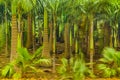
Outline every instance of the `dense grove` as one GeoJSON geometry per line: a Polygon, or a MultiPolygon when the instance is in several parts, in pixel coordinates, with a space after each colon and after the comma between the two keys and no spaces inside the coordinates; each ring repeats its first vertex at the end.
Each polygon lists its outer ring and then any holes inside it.
{"type": "Polygon", "coordinates": [[[57,80],[64,80],[68,79],[73,80],[78,80],[91,78],[98,78],[102,77],[108,78],[115,77],[119,78],[120,68],[120,51],[119,53],[120,47],[120,0],[0,0],[0,69],[1,73],[0,74],[0,78],[11,78],[9,79],[18,78],[29,78],[31,77],[45,80],[49,77],[48,80],[52,79],[57,80]],[[51,73],[51,77],[47,76],[45,76],[51,73]]]}

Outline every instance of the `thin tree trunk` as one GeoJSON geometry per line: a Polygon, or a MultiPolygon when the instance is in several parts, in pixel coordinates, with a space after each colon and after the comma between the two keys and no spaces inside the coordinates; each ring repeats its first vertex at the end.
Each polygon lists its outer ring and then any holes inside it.
{"type": "Polygon", "coordinates": [[[6,43],[5,52],[8,57],[8,29],[7,25],[8,27],[7,22],[7,5],[5,1],[5,25],[6,31],[5,29],[6,35],[6,43]]]}
{"type": "Polygon", "coordinates": [[[54,12],[53,15],[53,27],[54,25],[53,30],[53,73],[57,72],[56,71],[55,68],[56,70],[55,62],[56,50],[56,16],[54,12]]]}
{"type": "Polygon", "coordinates": [[[70,57],[72,57],[72,50],[73,40],[72,31],[72,27],[70,30],[70,57]]]}
{"type": "Polygon", "coordinates": [[[117,34],[118,26],[119,25],[115,24],[114,33],[114,48],[117,48],[118,46],[118,40],[117,36],[119,36],[117,34]]]}
{"type": "Polygon", "coordinates": [[[49,51],[52,56],[53,48],[52,46],[53,42],[53,37],[52,39],[53,35],[53,29],[52,25],[53,27],[52,22],[50,22],[49,25],[50,30],[50,34],[49,45],[49,50],[51,51],[49,51]]]}
{"type": "Polygon", "coordinates": [[[23,37],[23,28],[24,22],[22,20],[21,25],[21,34],[20,32],[21,38],[21,46],[23,47],[24,42],[23,37]]]}
{"type": "Polygon", "coordinates": [[[110,41],[109,46],[112,47],[113,47],[113,30],[111,29],[110,37],[110,41]]]}
{"type": "Polygon", "coordinates": [[[69,45],[70,43],[69,47],[70,45],[69,49],[68,62],[68,72],[70,72],[71,66],[70,68],[71,63],[70,65],[70,59],[72,56],[72,29],[70,27],[70,32],[69,43],[70,41],[69,45]]]}
{"type": "Polygon", "coordinates": [[[90,52],[89,50],[90,54],[90,65],[91,63],[90,67],[92,70],[93,73],[93,61],[94,49],[94,45],[93,32],[93,28],[94,30],[93,25],[93,15],[90,15],[90,31],[89,38],[90,42],[89,40],[90,44],[89,42],[90,46],[89,44],[90,52]]]}
{"type": "Polygon", "coordinates": [[[42,36],[42,28],[41,30],[42,24],[41,26],[40,21],[38,21],[38,26],[40,26],[39,31],[39,43],[41,47],[43,45],[42,36]]]}
{"type": "Polygon", "coordinates": [[[78,38],[76,36],[75,43],[75,59],[77,57],[78,53],[78,38]]]}
{"type": "Polygon", "coordinates": [[[69,43],[70,45],[69,36],[69,24],[67,22],[65,25],[64,37],[65,41],[65,50],[64,57],[68,59],[69,57],[69,45],[70,47],[69,43]]]}
{"type": "Polygon", "coordinates": [[[118,46],[120,50],[120,19],[119,17],[118,24],[118,32],[117,30],[118,38],[118,46]]]}
{"type": "Polygon", "coordinates": [[[109,24],[107,23],[109,22],[105,22],[104,25],[104,47],[108,47],[110,42],[110,33],[111,33],[109,24]]]}
{"type": "Polygon", "coordinates": [[[32,36],[33,38],[32,33],[32,22],[31,17],[32,19],[31,14],[31,12],[29,12],[27,18],[28,22],[27,33],[27,42],[26,47],[29,48],[27,49],[32,48],[32,38],[33,40],[32,36]]]}
{"type": "Polygon", "coordinates": [[[69,23],[66,23],[65,26],[64,37],[65,41],[64,39],[65,43],[65,51],[64,56],[68,61],[68,65],[67,70],[69,73],[70,69],[70,41],[69,28],[69,23]]]}
{"type": "MultiPolygon", "coordinates": [[[[35,52],[35,26],[36,26],[35,22],[36,22],[35,17],[34,17],[34,20],[32,25],[32,29],[33,31],[32,31],[33,32],[32,35],[34,36],[32,38],[33,53],[35,52]]],[[[35,15],[34,15],[35,16],[35,15]]]]}

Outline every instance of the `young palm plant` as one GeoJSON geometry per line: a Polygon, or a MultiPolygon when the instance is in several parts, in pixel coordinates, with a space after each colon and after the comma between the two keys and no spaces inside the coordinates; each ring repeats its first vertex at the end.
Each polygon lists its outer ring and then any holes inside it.
{"type": "Polygon", "coordinates": [[[103,51],[103,55],[102,53],[103,57],[99,60],[101,63],[97,65],[99,66],[97,66],[99,70],[100,70],[103,77],[112,77],[119,76],[120,68],[120,52],[115,50],[116,49],[110,48],[105,48],[103,51]]]}
{"type": "Polygon", "coordinates": [[[15,78],[19,78],[23,76],[21,75],[24,75],[25,71],[26,73],[28,69],[32,70],[34,72],[39,72],[40,71],[41,72],[43,70],[39,70],[35,67],[37,63],[38,64],[43,64],[43,63],[48,65],[49,63],[50,65],[50,60],[46,59],[45,60],[42,56],[41,58],[42,48],[41,46],[40,49],[39,47],[33,55],[30,55],[30,52],[29,54],[26,48],[18,48],[17,53],[18,53],[18,57],[13,61],[11,62],[3,68],[2,73],[2,77],[6,77],[11,78],[11,77],[15,78]],[[15,72],[14,66],[16,66],[21,69],[21,73],[18,73],[16,70],[15,72]]]}
{"type": "Polygon", "coordinates": [[[65,80],[69,78],[76,80],[84,80],[86,75],[87,76],[93,77],[94,76],[90,69],[87,67],[83,57],[83,55],[84,54],[80,53],[76,55],[78,56],[75,58],[71,58],[70,61],[70,71],[68,72],[67,73],[68,63],[67,64],[68,60],[64,58],[62,60],[61,58],[62,64],[58,69],[58,73],[62,76],[62,80],[65,80]]]}

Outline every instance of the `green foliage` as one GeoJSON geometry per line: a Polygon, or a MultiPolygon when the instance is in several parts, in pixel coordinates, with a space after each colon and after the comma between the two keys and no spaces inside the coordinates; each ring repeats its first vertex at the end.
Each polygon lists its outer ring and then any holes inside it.
{"type": "Polygon", "coordinates": [[[14,79],[18,79],[21,78],[21,74],[19,73],[14,73],[13,77],[14,79]]]}
{"type": "Polygon", "coordinates": [[[98,64],[98,66],[97,66],[100,71],[102,71],[102,75],[105,77],[112,77],[117,76],[120,71],[119,68],[120,70],[120,52],[115,50],[116,49],[110,48],[106,48],[103,50],[103,54],[102,55],[104,56],[100,59],[98,60],[102,63],[98,64]]]}
{"type": "Polygon", "coordinates": [[[14,64],[16,63],[12,62],[10,63],[3,68],[2,71],[2,77],[11,77],[13,75],[14,71],[14,64]]]}
{"type": "Polygon", "coordinates": [[[85,63],[83,54],[81,52],[77,55],[77,58],[76,58],[74,63],[73,64],[74,79],[76,80],[80,80],[81,78],[81,80],[85,78],[85,76],[87,76],[94,77],[94,76],[91,70],[87,67],[85,63]]]}
{"type": "Polygon", "coordinates": [[[66,62],[69,61],[65,58],[62,58],[61,60],[62,64],[58,69],[58,73],[62,75],[63,76],[65,76],[67,71],[67,67],[68,63],[66,62]]]}
{"type": "Polygon", "coordinates": [[[32,57],[32,59],[39,58],[40,58],[42,54],[43,47],[44,46],[40,47],[37,49],[32,57]]]}
{"type": "Polygon", "coordinates": [[[93,73],[91,71],[86,65],[84,60],[83,55],[81,52],[80,54],[78,54],[76,58],[71,58],[70,61],[70,66],[69,66],[71,71],[68,72],[67,70],[68,66],[68,60],[64,58],[62,60],[61,58],[62,64],[58,69],[58,73],[62,75],[62,79],[63,78],[67,79],[65,78],[71,78],[71,77],[75,80],[83,80],[85,77],[86,76],[94,77],[93,73]]]}
{"type": "Polygon", "coordinates": [[[29,54],[26,48],[18,48],[17,53],[18,53],[18,57],[16,58],[17,59],[7,65],[3,68],[2,75],[3,77],[7,77],[20,78],[22,74],[17,72],[18,71],[15,71],[14,67],[16,67],[22,70],[22,72],[26,73],[24,72],[26,72],[28,68],[34,72],[38,72],[37,68],[35,67],[37,63],[38,64],[44,64],[42,63],[46,64],[50,64],[50,60],[48,59],[43,58],[41,57],[42,47],[40,47],[40,49],[39,47],[33,55],[30,55],[30,52],[29,54]]]}
{"type": "Polygon", "coordinates": [[[17,65],[16,63],[17,66],[22,68],[24,72],[25,68],[26,70],[26,64],[28,68],[28,65],[31,66],[30,62],[31,60],[31,56],[28,52],[26,48],[19,48],[18,51],[18,58],[16,60],[17,65]]]}
{"type": "Polygon", "coordinates": [[[22,60],[24,62],[25,61],[29,61],[31,58],[31,56],[28,52],[26,48],[19,48],[18,51],[18,56],[21,62],[22,60]]]}
{"type": "Polygon", "coordinates": [[[74,64],[73,70],[75,75],[74,74],[74,78],[75,80],[84,79],[86,74],[89,73],[90,75],[90,71],[86,66],[84,61],[80,59],[77,59],[74,64]]]}

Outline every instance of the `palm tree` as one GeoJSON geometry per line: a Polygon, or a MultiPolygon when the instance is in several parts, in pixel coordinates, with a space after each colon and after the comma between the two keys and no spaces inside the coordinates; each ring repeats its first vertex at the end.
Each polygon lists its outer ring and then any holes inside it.
{"type": "Polygon", "coordinates": [[[17,43],[18,39],[17,41],[18,37],[17,25],[17,21],[16,14],[17,14],[16,9],[17,1],[16,0],[12,0],[11,4],[12,14],[12,27],[11,31],[12,29],[11,36],[11,54],[10,61],[12,61],[16,59],[17,57],[17,43]]]}
{"type": "Polygon", "coordinates": [[[44,46],[43,51],[43,55],[42,53],[43,57],[50,58],[49,48],[48,43],[49,45],[48,40],[48,13],[46,7],[44,7],[44,27],[43,40],[43,48],[44,46]]]}
{"type": "MultiPolygon", "coordinates": [[[[90,56],[90,60],[91,66],[90,66],[93,71],[93,61],[94,47],[93,31],[94,26],[93,28],[93,25],[95,23],[93,23],[95,19],[95,17],[94,19],[95,15],[99,13],[101,15],[99,16],[106,15],[110,15],[111,11],[111,7],[113,7],[113,1],[109,0],[102,0],[98,1],[92,0],[91,1],[87,1],[86,6],[86,12],[89,14],[87,14],[89,21],[89,26],[90,24],[89,29],[90,33],[89,34],[89,47],[90,51],[89,49],[90,56]],[[88,7],[88,5],[90,5],[91,3],[92,5],[88,7]]],[[[110,16],[109,17],[110,19],[110,16]]]]}
{"type": "Polygon", "coordinates": [[[102,0],[98,2],[100,3],[96,6],[100,9],[98,9],[98,13],[101,13],[101,16],[105,18],[102,18],[104,22],[104,29],[105,27],[104,32],[104,44],[105,48],[107,46],[113,47],[117,47],[117,42],[116,44],[117,40],[117,36],[116,38],[117,35],[116,32],[117,34],[117,30],[116,23],[117,25],[116,21],[118,20],[117,16],[119,11],[119,7],[118,9],[119,4],[117,0],[112,1],[114,0],[105,0],[107,1],[102,0]]]}
{"type": "MultiPolygon", "coordinates": [[[[19,2],[18,0],[13,0],[11,1],[11,10],[12,10],[12,27],[11,30],[13,31],[11,32],[11,55],[10,55],[10,61],[12,62],[13,61],[17,58],[18,54],[17,54],[17,46],[19,45],[17,43],[18,43],[18,38],[19,36],[18,36],[18,28],[17,27],[19,26],[17,25],[17,8],[19,8],[19,5],[22,5],[22,7],[25,11],[27,11],[32,9],[31,6],[26,5],[27,3],[26,3],[26,0],[22,0],[22,2],[19,2]],[[28,7],[26,8],[26,6],[28,7]],[[18,5],[18,4],[20,4],[18,5]]],[[[20,72],[21,73],[21,70],[17,66],[14,67],[15,68],[16,72],[20,72]]],[[[30,4],[30,3],[29,3],[30,4]]]]}
{"type": "Polygon", "coordinates": [[[47,10],[52,14],[53,24],[53,47],[52,45],[53,51],[52,53],[53,57],[53,73],[55,73],[55,60],[56,46],[56,30],[57,16],[58,7],[59,5],[59,1],[57,0],[52,1],[54,0],[45,0],[44,3],[46,7],[47,10]]]}
{"type": "Polygon", "coordinates": [[[94,48],[94,41],[93,36],[94,24],[93,26],[94,22],[93,24],[94,20],[94,17],[97,10],[96,7],[97,1],[96,0],[92,0],[88,1],[89,0],[83,0],[84,8],[84,13],[82,14],[84,14],[88,17],[89,23],[89,45],[88,43],[89,47],[88,48],[90,56],[90,65],[91,63],[90,67],[92,70],[93,72],[93,62],[94,48]]]}
{"type": "Polygon", "coordinates": [[[32,23],[32,14],[31,10],[33,9],[36,4],[36,0],[21,0],[20,2],[22,9],[23,7],[24,13],[27,13],[28,26],[27,29],[27,41],[26,46],[27,48],[31,48],[32,46],[33,40],[32,42],[33,36],[32,23]],[[27,3],[26,4],[26,2],[27,2],[27,3]]]}

